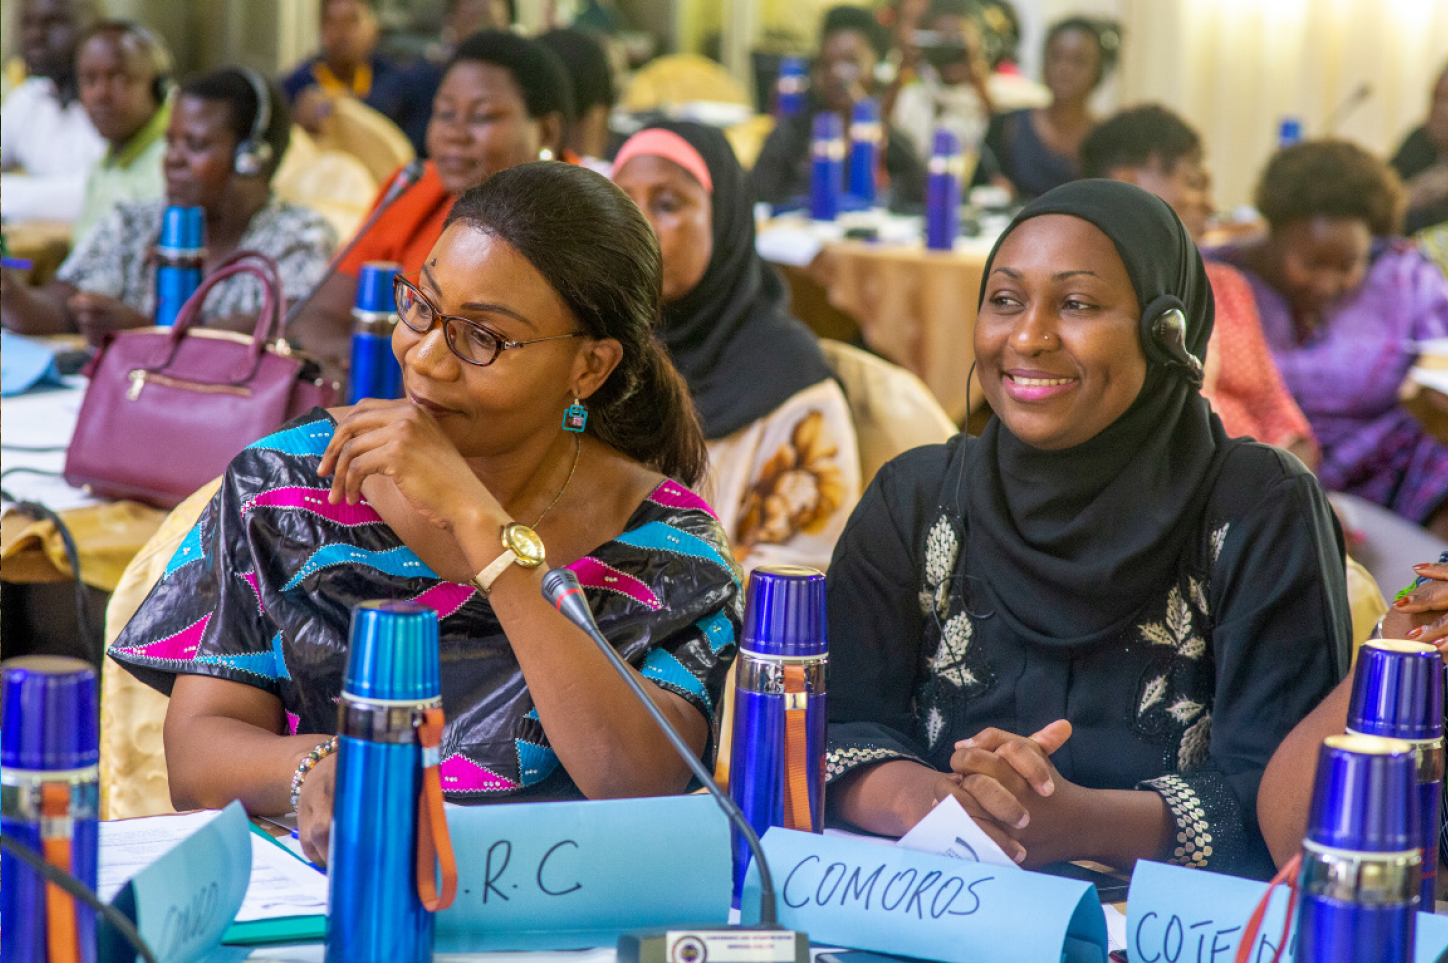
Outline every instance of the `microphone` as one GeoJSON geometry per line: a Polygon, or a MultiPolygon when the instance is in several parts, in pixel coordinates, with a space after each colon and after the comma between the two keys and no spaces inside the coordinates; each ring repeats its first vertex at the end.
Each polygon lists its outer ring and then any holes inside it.
{"type": "Polygon", "coordinates": [[[1323,125],[1326,134],[1334,133],[1338,125],[1357,108],[1371,97],[1373,89],[1370,83],[1364,82],[1353,89],[1329,114],[1323,125]]]}
{"type": "MultiPolygon", "coordinates": [[[[805,934],[780,929],[777,920],[777,904],[773,880],[757,834],[729,795],[723,791],[646,691],[619,654],[600,632],[579,582],[572,571],[560,567],[551,569],[543,577],[542,594],[557,610],[588,635],[603,652],[613,668],[625,681],[674,749],[747,842],[760,873],[760,929],[774,931],[780,936],[789,935],[791,939],[775,939],[765,944],[751,943],[753,963],[808,963],[808,940],[805,934]]],[[[646,958],[668,960],[674,957],[664,945],[646,948],[646,943],[666,939],[664,932],[626,935],[620,938],[619,957],[621,963],[635,963],[646,958]]],[[[702,941],[706,951],[712,940],[737,942],[739,926],[725,928],[693,929],[687,935],[702,941]]]]}
{"type": "Polygon", "coordinates": [[[421,179],[425,171],[424,160],[415,159],[400,170],[394,177],[388,189],[376,207],[346,245],[332,257],[322,275],[306,294],[291,305],[286,314],[282,328],[283,336],[304,307],[309,304],[322,287],[336,272],[340,265],[375,224],[383,213],[406,191],[421,179]]]}

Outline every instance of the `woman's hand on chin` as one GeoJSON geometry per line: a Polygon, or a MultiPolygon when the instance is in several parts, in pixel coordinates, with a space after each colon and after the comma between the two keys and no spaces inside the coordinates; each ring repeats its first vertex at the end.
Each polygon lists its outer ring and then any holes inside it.
{"type": "Polygon", "coordinates": [[[336,752],[324,757],[307,775],[298,798],[297,815],[298,838],[305,856],[319,866],[326,866],[328,856],[330,828],[333,808],[336,773],[336,752]]]}
{"type": "Polygon", "coordinates": [[[404,400],[363,399],[341,419],[317,469],[321,477],[332,476],[329,502],[355,504],[361,499],[363,480],[374,475],[388,477],[416,512],[442,530],[451,532],[460,520],[481,511],[505,520],[506,512],[470,468],[431,414],[404,400]]]}

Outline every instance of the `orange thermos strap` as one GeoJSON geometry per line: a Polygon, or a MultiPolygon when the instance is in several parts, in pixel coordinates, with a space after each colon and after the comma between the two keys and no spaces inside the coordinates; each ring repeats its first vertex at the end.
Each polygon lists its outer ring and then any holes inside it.
{"type": "Polygon", "coordinates": [[[447,908],[453,903],[457,888],[457,869],[445,816],[440,778],[440,746],[444,728],[444,716],[442,708],[426,709],[424,719],[418,727],[418,739],[422,749],[424,771],[419,801],[417,864],[418,894],[425,908],[432,913],[447,908]],[[441,894],[437,882],[439,870],[441,875],[441,894]]]}
{"type": "Polygon", "coordinates": [[[784,823],[786,828],[809,832],[813,830],[809,796],[809,758],[808,735],[806,722],[808,701],[805,667],[797,663],[784,663],[783,668],[785,712],[784,766],[785,770],[784,823]]]}
{"type": "Polygon", "coordinates": [[[1249,920],[1235,956],[1235,963],[1245,963],[1251,955],[1252,948],[1256,945],[1273,892],[1280,885],[1288,886],[1288,902],[1282,931],[1270,962],[1277,963],[1283,952],[1290,934],[1298,897],[1298,876],[1303,858],[1299,852],[1281,868],[1259,900],[1249,920]]]}
{"type": "MultiPolygon", "coordinates": [[[[55,884],[48,882],[46,886],[46,898],[48,963],[80,963],[78,920],[73,897],[55,884]]],[[[41,787],[41,811],[43,820],[65,820],[69,818],[71,786],[61,783],[44,783],[41,787]]],[[[73,873],[71,842],[68,836],[48,837],[42,828],[42,843],[43,857],[48,864],[69,874],[73,873]]]]}

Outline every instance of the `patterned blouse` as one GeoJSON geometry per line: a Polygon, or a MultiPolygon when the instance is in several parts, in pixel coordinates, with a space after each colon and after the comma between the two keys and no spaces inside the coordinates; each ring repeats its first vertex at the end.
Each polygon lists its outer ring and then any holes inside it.
{"type": "MultiPolygon", "coordinates": [[[[291,733],[335,733],[352,606],[369,599],[415,600],[439,611],[443,706],[447,719],[440,764],[444,790],[453,801],[574,797],[580,794],[549,744],[514,654],[494,612],[473,587],[441,580],[365,503],[328,505],[326,484],[315,471],[336,424],[319,408],[249,447],[233,460],[220,490],[176,551],[159,582],[109,652],[143,682],[169,693],[177,673],[205,674],[262,688],[280,698],[291,733]]],[[[637,508],[621,534],[572,564],[607,639],[647,678],[695,706],[712,724],[733,655],[741,616],[740,572],[709,506],[682,484],[667,479],[637,508]]]]}
{"type": "Polygon", "coordinates": [[[956,741],[993,726],[1025,736],[1062,717],[1073,722],[1073,735],[1051,759],[1064,777],[1090,789],[1149,789],[1161,794],[1177,826],[1171,861],[1241,875],[1269,876],[1273,868],[1256,823],[1256,794],[1265,764],[1286,733],[1331,690],[1348,665],[1349,624],[1341,549],[1322,490],[1298,460],[1264,445],[1245,446],[1223,468],[1192,539],[1177,560],[1163,560],[1160,594],[1143,605],[1133,627],[1109,643],[1087,647],[1037,647],[1020,642],[994,613],[982,583],[971,576],[972,561],[963,550],[969,523],[957,483],[970,447],[959,436],[948,444],[918,448],[885,465],[865,494],[836,550],[828,576],[830,659],[828,780],[837,780],[859,767],[893,759],[911,759],[947,772],[956,741]]]}
{"type": "Polygon", "coordinates": [[[828,379],[796,393],[767,415],[728,436],[708,441],[709,475],[704,490],[729,535],[734,555],[747,572],[763,565],[793,564],[824,570],[861,492],[860,461],[850,407],[838,383],[828,379]]]}
{"type": "MultiPolygon", "coordinates": [[[[155,268],[151,253],[158,239],[167,201],[163,199],[119,204],[84,235],[58,271],[57,278],[87,292],[113,297],[149,318],[155,311],[155,268]]],[[[273,197],[252,218],[237,247],[268,255],[277,262],[284,293],[289,301],[305,295],[322,276],[337,241],[336,232],[320,214],[273,197]]],[[[238,314],[257,314],[261,307],[261,286],[252,277],[236,277],[223,282],[209,295],[202,312],[206,321],[238,314]]]]}

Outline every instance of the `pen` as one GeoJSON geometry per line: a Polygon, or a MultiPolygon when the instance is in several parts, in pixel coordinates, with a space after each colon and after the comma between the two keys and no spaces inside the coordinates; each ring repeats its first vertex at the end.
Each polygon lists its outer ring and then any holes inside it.
{"type": "Polygon", "coordinates": [[[29,270],[33,267],[33,262],[29,260],[6,257],[0,259],[0,267],[10,269],[25,270],[29,270]]]}

